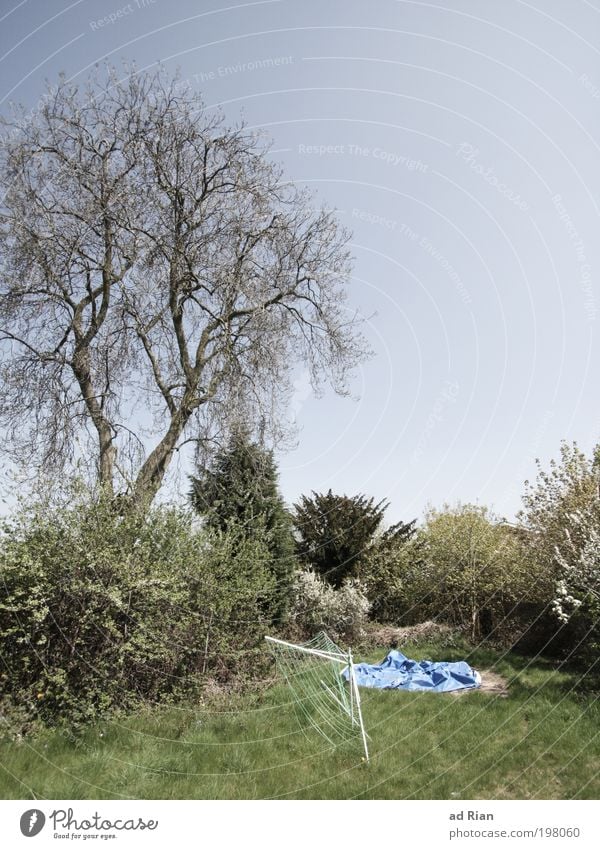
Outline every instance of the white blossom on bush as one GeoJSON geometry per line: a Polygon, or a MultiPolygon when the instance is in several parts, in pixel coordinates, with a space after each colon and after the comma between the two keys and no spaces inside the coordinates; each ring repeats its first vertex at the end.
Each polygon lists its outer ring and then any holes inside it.
{"type": "Polygon", "coordinates": [[[553,608],[560,621],[567,622],[575,612],[579,611],[590,618],[590,628],[599,623],[600,617],[600,533],[596,510],[589,509],[570,514],[569,518],[580,532],[583,543],[577,546],[569,530],[565,530],[565,544],[563,549],[556,547],[556,560],[561,570],[562,574],[556,588],[556,596],[553,602],[553,608]]]}
{"type": "Polygon", "coordinates": [[[367,621],[370,605],[363,588],[359,580],[351,579],[345,581],[337,591],[311,571],[299,571],[296,576],[293,592],[292,618],[301,629],[310,634],[323,630],[333,637],[351,639],[360,636],[367,621]]]}

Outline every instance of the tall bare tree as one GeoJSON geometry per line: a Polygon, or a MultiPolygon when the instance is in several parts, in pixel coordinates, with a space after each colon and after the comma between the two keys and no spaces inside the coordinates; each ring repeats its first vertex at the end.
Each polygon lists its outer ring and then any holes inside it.
{"type": "Polygon", "coordinates": [[[250,423],[277,424],[293,370],[299,359],[308,365],[315,388],[327,379],[337,392],[346,392],[348,373],[366,354],[356,315],[345,304],[350,265],[346,235],[331,212],[315,208],[313,198],[290,183],[268,157],[266,145],[242,126],[230,128],[219,113],[205,107],[198,95],[162,70],[139,74],[129,69],[123,80],[110,68],[94,73],[83,89],[62,79],[49,90],[37,112],[25,118],[17,112],[5,125],[0,149],[0,419],[6,429],[5,449],[34,467],[60,471],[82,452],[94,458],[96,480],[108,493],[125,488],[137,502],[150,502],[160,487],[174,453],[188,438],[207,438],[234,414],[250,423]]]}

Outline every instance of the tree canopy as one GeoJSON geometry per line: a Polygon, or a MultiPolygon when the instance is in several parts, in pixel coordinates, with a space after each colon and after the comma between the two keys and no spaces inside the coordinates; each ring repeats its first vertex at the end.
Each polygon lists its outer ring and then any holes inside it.
{"type": "Polygon", "coordinates": [[[315,208],[315,199],[292,184],[269,158],[268,147],[243,126],[229,127],[220,113],[204,106],[201,97],[162,70],[140,73],[128,68],[123,78],[112,68],[95,71],[84,87],[61,78],[32,117],[18,112],[4,126],[0,149],[0,417],[5,430],[5,450],[31,470],[62,471],[79,458],[92,458],[91,476],[107,491],[126,491],[133,500],[151,502],[176,451],[190,438],[205,443],[228,431],[234,418],[279,432],[293,369],[299,359],[307,364],[315,388],[327,381],[339,392],[346,392],[349,372],[366,354],[357,319],[345,306],[351,263],[345,234],[331,211],[315,208]]]}
{"type": "Polygon", "coordinates": [[[441,510],[429,509],[419,536],[423,544],[419,573],[412,576],[410,592],[415,602],[429,613],[468,629],[473,640],[491,634],[518,602],[537,598],[536,580],[523,556],[523,549],[518,536],[486,507],[472,504],[458,504],[454,506],[445,505],[441,510]]]}
{"type": "Polygon", "coordinates": [[[556,555],[557,548],[563,548],[568,536],[576,549],[580,549],[587,538],[585,530],[587,523],[582,524],[577,518],[580,513],[589,511],[600,527],[600,445],[596,446],[590,458],[576,444],[564,441],[560,448],[560,458],[550,460],[548,469],[544,469],[540,461],[536,460],[537,474],[535,482],[526,481],[522,499],[524,507],[518,515],[522,525],[528,532],[527,539],[534,556],[546,569],[549,577],[555,577],[556,555]]]}
{"type": "MultiPolygon", "coordinates": [[[[336,495],[330,490],[324,495],[313,491],[312,496],[302,496],[299,502],[294,505],[293,522],[298,535],[297,551],[299,558],[335,587],[339,587],[346,578],[356,576],[361,559],[367,554],[383,521],[385,511],[388,505],[385,500],[376,503],[374,497],[336,495]]],[[[377,541],[379,545],[386,545],[393,539],[408,539],[413,531],[414,522],[406,524],[399,522],[386,530],[377,541]]]]}

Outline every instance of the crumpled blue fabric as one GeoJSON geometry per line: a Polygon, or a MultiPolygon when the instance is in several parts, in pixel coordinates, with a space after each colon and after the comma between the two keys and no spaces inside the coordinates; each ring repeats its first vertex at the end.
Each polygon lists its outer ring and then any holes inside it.
{"type": "MultiPolygon", "coordinates": [[[[412,691],[424,691],[445,692],[461,689],[480,687],[481,676],[464,661],[456,662],[434,662],[426,660],[420,661],[411,660],[397,650],[392,650],[380,664],[374,665],[363,663],[353,665],[358,686],[382,689],[398,689],[412,691]]],[[[349,672],[347,667],[342,673],[345,679],[349,679],[349,672]]]]}

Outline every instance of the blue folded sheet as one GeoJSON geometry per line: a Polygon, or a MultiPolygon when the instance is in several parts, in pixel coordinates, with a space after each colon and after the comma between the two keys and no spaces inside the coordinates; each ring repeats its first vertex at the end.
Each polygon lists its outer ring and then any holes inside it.
{"type": "MultiPolygon", "coordinates": [[[[382,689],[399,689],[413,691],[423,691],[446,692],[454,690],[480,687],[481,676],[465,662],[439,662],[410,660],[397,650],[392,650],[380,664],[374,665],[363,663],[354,665],[356,681],[359,686],[382,689]]],[[[341,673],[347,681],[349,676],[348,667],[341,673]]]]}

